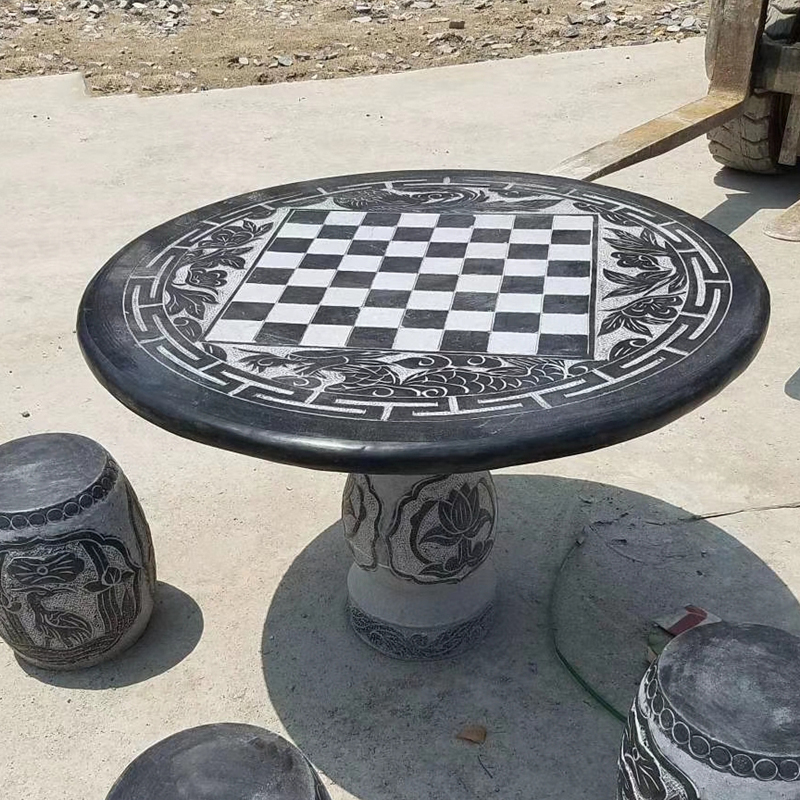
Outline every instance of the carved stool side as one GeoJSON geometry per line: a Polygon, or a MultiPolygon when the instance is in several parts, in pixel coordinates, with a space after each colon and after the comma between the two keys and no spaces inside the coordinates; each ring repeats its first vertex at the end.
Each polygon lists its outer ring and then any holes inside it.
{"type": "Polygon", "coordinates": [[[73,434],[53,433],[26,437],[0,445],[0,635],[21,659],[47,669],[66,670],[88,667],[116,656],[140,638],[152,613],[156,571],[150,532],[138,500],[130,484],[108,452],[93,440],[73,434]]]}
{"type": "Polygon", "coordinates": [[[648,800],[658,798],[682,800],[798,800],[800,790],[800,639],[783,631],[760,625],[739,625],[722,622],[694,628],[673,640],[645,675],[633,705],[623,739],[618,767],[618,800],[648,800]]]}
{"type": "Polygon", "coordinates": [[[126,768],[107,796],[106,800],[184,800],[189,797],[193,800],[330,800],[329,795],[313,767],[301,751],[281,737],[265,729],[245,724],[219,723],[184,730],[159,742],[140,755],[126,768]]]}

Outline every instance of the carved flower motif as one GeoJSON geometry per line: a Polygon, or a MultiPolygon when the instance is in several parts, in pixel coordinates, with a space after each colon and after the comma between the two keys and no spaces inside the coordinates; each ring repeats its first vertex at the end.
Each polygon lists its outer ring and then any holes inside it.
{"type": "Polygon", "coordinates": [[[442,562],[429,563],[421,570],[422,574],[444,577],[450,577],[466,569],[474,569],[487,557],[494,543],[490,538],[482,540],[478,538],[487,525],[491,526],[492,516],[480,503],[479,485],[470,486],[465,482],[459,489],[452,490],[445,499],[439,501],[437,507],[438,525],[425,532],[419,539],[418,546],[427,545],[438,545],[445,548],[456,548],[456,552],[451,554],[442,562]]]}
{"type": "Polygon", "coordinates": [[[204,245],[231,246],[237,247],[248,243],[252,240],[253,236],[252,232],[243,228],[229,227],[218,229],[211,233],[203,243],[204,245]]]}
{"type": "Polygon", "coordinates": [[[19,612],[21,610],[22,606],[18,599],[10,596],[3,592],[1,587],[0,589],[0,609],[4,609],[6,612],[15,613],[19,612]]]}
{"type": "Polygon", "coordinates": [[[451,491],[446,500],[440,501],[438,508],[439,519],[445,529],[457,536],[464,536],[471,538],[475,535],[485,519],[488,519],[488,513],[480,508],[478,485],[470,488],[465,483],[460,489],[451,491]]]}
{"type": "Polygon", "coordinates": [[[99,580],[95,581],[87,582],[85,586],[86,590],[94,593],[98,593],[122,583],[129,578],[133,576],[133,572],[125,570],[125,571],[113,566],[107,566],[99,576],[99,580]]]}
{"type": "Polygon", "coordinates": [[[230,225],[218,228],[205,237],[198,244],[199,249],[218,248],[237,248],[249,245],[257,239],[270,231],[273,223],[266,223],[261,226],[250,220],[243,220],[241,227],[230,225]]]}
{"type": "Polygon", "coordinates": [[[621,797],[634,799],[640,796],[653,799],[666,798],[665,789],[655,764],[640,748],[629,729],[624,732],[620,759],[622,768],[618,776],[621,797]]]}
{"type": "Polygon", "coordinates": [[[44,638],[47,646],[52,641],[58,641],[63,647],[68,648],[79,646],[91,638],[93,631],[91,623],[81,615],[59,608],[50,608],[44,605],[43,600],[50,594],[44,589],[34,589],[26,594],[26,598],[34,616],[34,627],[44,638]]]}
{"type": "Polygon", "coordinates": [[[72,582],[83,572],[85,565],[84,561],[71,553],[61,553],[45,557],[35,558],[15,558],[8,565],[8,574],[21,584],[28,587],[63,585],[72,582]]]}
{"type": "Polygon", "coordinates": [[[607,316],[600,329],[601,335],[609,333],[620,328],[624,328],[634,333],[645,336],[652,336],[650,325],[662,325],[677,317],[678,309],[683,299],[677,295],[662,295],[664,296],[646,297],[634,301],[621,308],[614,311],[607,316]]]}
{"type": "Polygon", "coordinates": [[[641,253],[629,253],[613,252],[611,256],[616,258],[619,266],[624,268],[646,270],[652,270],[659,269],[658,261],[655,256],[641,253]]]}
{"type": "Polygon", "coordinates": [[[676,314],[675,307],[681,303],[680,297],[670,296],[641,298],[624,309],[624,315],[630,318],[641,319],[652,324],[666,322],[674,318],[676,314]]]}
{"type": "Polygon", "coordinates": [[[227,273],[223,270],[198,267],[189,269],[186,279],[186,284],[202,288],[218,288],[224,286],[227,280],[227,273]]]}

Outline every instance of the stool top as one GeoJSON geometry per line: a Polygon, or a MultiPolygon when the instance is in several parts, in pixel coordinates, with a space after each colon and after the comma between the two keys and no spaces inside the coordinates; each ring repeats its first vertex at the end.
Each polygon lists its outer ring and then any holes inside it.
{"type": "Polygon", "coordinates": [[[148,797],[163,800],[300,800],[328,800],[328,795],[308,762],[299,750],[281,737],[265,729],[245,724],[217,723],[184,730],[159,742],[137,757],[125,770],[112,788],[105,800],[143,800],[148,797]]]}
{"type": "Polygon", "coordinates": [[[800,754],[800,639],[784,631],[762,625],[719,622],[695,628],[678,637],[666,647],[658,663],[658,685],[665,705],[673,711],[678,724],[683,723],[700,735],[704,734],[731,747],[767,755],[787,756],[800,754]]]}
{"type": "Polygon", "coordinates": [[[0,514],[8,516],[16,513],[27,513],[74,497],[84,492],[100,479],[109,462],[108,454],[102,446],[90,439],[79,435],[67,433],[46,433],[21,438],[0,445],[0,514]]]}

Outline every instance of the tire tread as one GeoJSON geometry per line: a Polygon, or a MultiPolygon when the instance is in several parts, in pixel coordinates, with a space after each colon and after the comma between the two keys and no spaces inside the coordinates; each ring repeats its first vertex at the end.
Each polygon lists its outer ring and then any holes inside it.
{"type": "Polygon", "coordinates": [[[775,132],[772,127],[776,124],[774,110],[775,96],[769,92],[752,96],[748,100],[741,116],[708,133],[709,149],[712,156],[716,161],[730,168],[750,172],[769,174],[778,172],[780,168],[775,145],[775,132]]]}

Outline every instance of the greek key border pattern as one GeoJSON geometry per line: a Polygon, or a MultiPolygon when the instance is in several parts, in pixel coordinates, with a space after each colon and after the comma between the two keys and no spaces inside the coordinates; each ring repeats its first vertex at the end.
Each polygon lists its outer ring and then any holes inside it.
{"type": "Polygon", "coordinates": [[[23,530],[29,527],[41,527],[50,522],[57,522],[74,517],[106,498],[116,483],[120,472],[119,467],[111,458],[107,458],[106,463],[98,479],[84,491],[69,499],[43,508],[25,512],[6,512],[0,511],[0,531],[14,530],[13,531],[23,530]]]}
{"type": "MultiPolygon", "coordinates": [[[[196,228],[177,242],[171,242],[147,265],[128,277],[124,291],[124,308],[129,330],[137,344],[155,360],[193,383],[243,401],[318,415],[375,421],[438,422],[442,416],[518,413],[569,404],[611,392],[671,368],[702,346],[722,323],[731,302],[732,288],[727,270],[701,237],[679,222],[644,208],[630,207],[587,189],[579,202],[567,191],[535,183],[510,187],[502,181],[470,180],[457,185],[446,180],[436,183],[411,179],[393,181],[389,191],[384,181],[330,188],[314,187],[301,192],[249,201],[197,223],[196,228]],[[342,396],[301,384],[278,383],[241,365],[239,345],[229,345],[230,354],[221,358],[222,346],[211,347],[187,335],[188,326],[178,329],[165,309],[164,291],[186,250],[218,228],[272,218],[280,210],[307,207],[368,207],[375,211],[388,207],[384,195],[396,195],[395,202],[411,203],[406,194],[447,191],[465,194],[457,208],[469,211],[481,211],[480,203],[466,201],[470,195],[484,190],[512,192],[501,206],[507,213],[526,210],[525,201],[514,194],[538,192],[584,212],[597,213],[610,224],[656,230],[677,248],[691,286],[682,308],[669,326],[655,334],[646,348],[633,350],[609,361],[579,363],[565,362],[561,378],[544,377],[520,390],[506,389],[479,393],[447,392],[444,396],[415,398],[342,396]],[[378,190],[378,201],[371,195],[378,190]]],[[[458,373],[473,354],[433,354],[458,373]]],[[[377,359],[420,355],[395,351],[357,351],[362,356],[377,359]]],[[[231,286],[243,279],[257,253],[256,249],[244,256],[248,269],[231,269],[231,286]]],[[[448,211],[451,206],[420,200],[414,209],[448,211]]],[[[289,355],[279,355],[288,364],[293,363],[289,355]]],[[[346,358],[354,358],[354,352],[346,351],[346,358]]],[[[264,354],[276,350],[263,346],[264,354]]],[[[493,377],[499,385],[503,375],[493,377]]]]}
{"type": "Polygon", "coordinates": [[[647,715],[676,746],[696,760],[704,762],[718,771],[725,772],[744,778],[755,778],[763,782],[776,781],[791,782],[800,780],[800,756],[777,757],[736,749],[710,737],[681,718],[666,698],[660,683],[656,662],[650,668],[644,677],[644,704],[647,715]]]}

